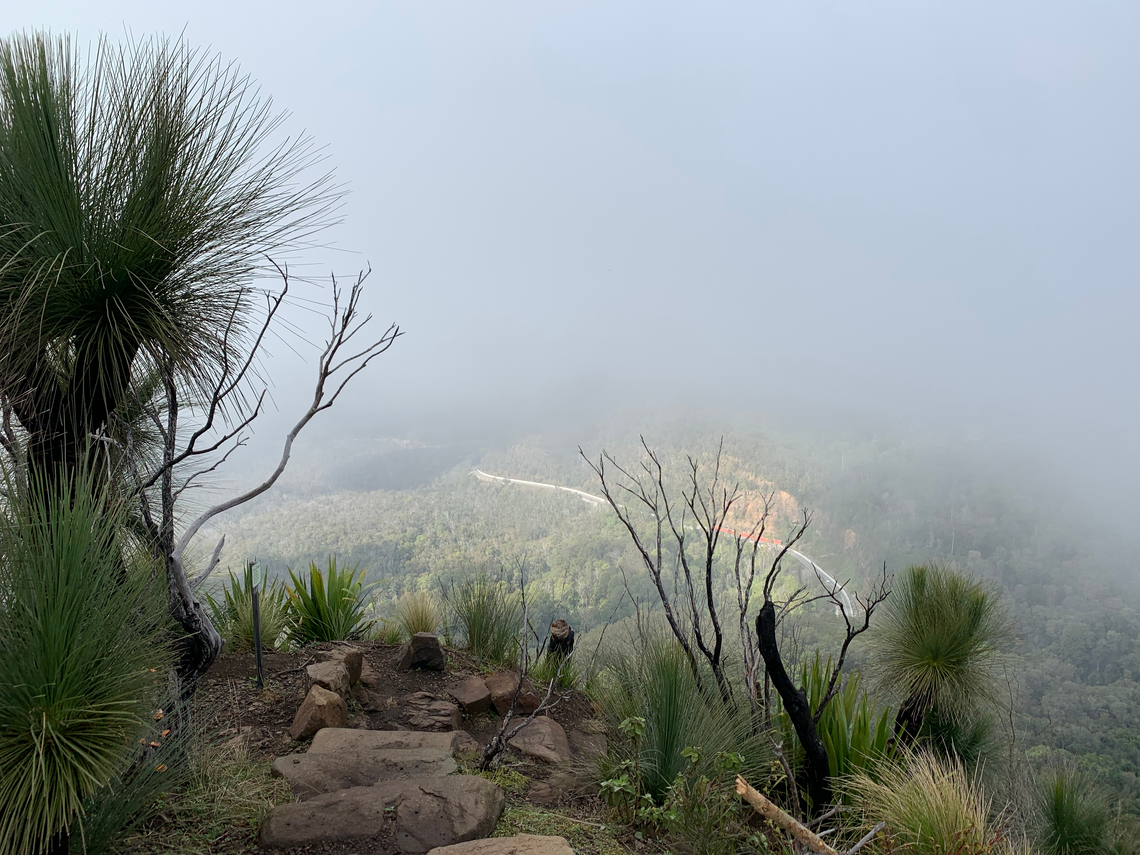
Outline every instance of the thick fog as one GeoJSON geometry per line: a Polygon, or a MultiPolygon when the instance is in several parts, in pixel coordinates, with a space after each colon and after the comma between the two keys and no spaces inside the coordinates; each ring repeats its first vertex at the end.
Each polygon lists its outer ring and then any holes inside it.
{"type": "MultiPolygon", "coordinates": [[[[935,430],[1033,454],[1072,485],[1073,474],[1122,520],[1140,513],[1140,250],[1140,6],[1134,3],[661,4],[657,3],[155,3],[85,2],[8,5],[9,29],[48,27],[89,42],[101,34],[177,34],[239,62],[291,117],[285,128],[312,133],[348,191],[342,222],[324,235],[334,248],[294,259],[309,276],[372,265],[368,302],[379,323],[398,321],[407,333],[318,430],[333,433],[427,429],[465,431],[588,417],[636,404],[744,410],[837,429],[935,430]]],[[[284,423],[308,391],[309,373],[290,349],[312,359],[313,349],[286,335],[265,364],[284,423]]],[[[318,339],[321,327],[298,307],[293,318],[318,339]]]]}

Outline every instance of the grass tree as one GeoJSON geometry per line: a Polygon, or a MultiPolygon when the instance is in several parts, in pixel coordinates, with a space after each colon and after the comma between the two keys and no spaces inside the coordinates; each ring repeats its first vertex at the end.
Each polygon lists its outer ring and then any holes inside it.
{"type": "MultiPolygon", "coordinates": [[[[346,297],[334,287],[329,336],[319,362],[312,404],[286,438],[278,467],[255,489],[213,506],[177,531],[177,502],[188,484],[211,470],[234,448],[259,412],[264,394],[256,370],[259,349],[289,290],[288,275],[268,260],[297,249],[329,222],[340,197],[328,176],[305,179],[318,159],[306,136],[271,143],[284,118],[236,66],[187,47],[181,40],[143,39],[120,47],[103,40],[84,57],[68,40],[31,33],[0,42],[0,438],[11,468],[54,481],[71,479],[81,464],[97,462],[139,506],[141,528],[166,569],[170,612],[187,632],[178,667],[185,693],[218,653],[223,642],[195,594],[184,564],[185,551],[206,521],[270,488],[287,464],[295,436],[316,414],[332,405],[351,378],[396,339],[396,326],[352,353],[345,348],[368,318],[359,318],[361,276],[346,297]],[[273,295],[253,285],[260,273],[279,271],[285,285],[273,295]]],[[[204,572],[216,565],[220,544],[204,572]]]]}
{"type": "Polygon", "coordinates": [[[997,677],[1003,648],[1010,635],[1010,618],[996,588],[944,566],[912,566],[896,577],[892,598],[885,604],[873,642],[872,662],[880,686],[901,699],[896,718],[896,733],[912,741],[918,738],[929,714],[936,708],[941,716],[964,719],[997,699],[997,677]]]}

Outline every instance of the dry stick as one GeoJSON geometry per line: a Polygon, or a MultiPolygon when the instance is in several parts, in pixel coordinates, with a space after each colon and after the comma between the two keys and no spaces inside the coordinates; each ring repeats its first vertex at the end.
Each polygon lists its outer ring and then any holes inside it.
{"type": "MultiPolygon", "coordinates": [[[[769,821],[787,831],[797,842],[822,855],[841,855],[841,854],[804,825],[788,814],[748,784],[742,776],[736,777],[735,791],[769,821]]],[[[868,843],[885,827],[885,822],[880,822],[866,835],[843,855],[854,855],[868,843]]]]}
{"type": "Polygon", "coordinates": [[[749,785],[741,775],[736,777],[735,792],[755,808],[765,818],[786,831],[797,841],[820,855],[840,855],[837,851],[798,821],[749,785]]]}
{"type": "Polygon", "coordinates": [[[885,821],[880,821],[877,825],[872,828],[861,840],[845,853],[845,855],[854,855],[877,835],[886,825],[885,821]]]}

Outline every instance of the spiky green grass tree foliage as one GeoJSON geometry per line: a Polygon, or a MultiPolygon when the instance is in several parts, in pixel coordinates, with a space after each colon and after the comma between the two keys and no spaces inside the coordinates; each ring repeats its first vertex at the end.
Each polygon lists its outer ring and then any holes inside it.
{"type": "Polygon", "coordinates": [[[849,799],[861,809],[868,829],[880,821],[886,822],[885,832],[893,844],[914,855],[985,855],[998,850],[1002,837],[996,824],[991,820],[991,805],[978,777],[971,774],[957,758],[943,759],[931,751],[920,749],[908,753],[897,762],[883,765],[873,774],[858,772],[848,780],[845,788],[849,799]]]}
{"type": "Polygon", "coordinates": [[[691,771],[699,775],[713,775],[712,763],[719,753],[743,754],[742,774],[756,778],[772,758],[763,735],[753,733],[747,710],[744,706],[736,714],[722,703],[719,695],[712,696],[699,687],[683,649],[673,638],[660,635],[632,641],[618,650],[611,650],[597,684],[597,698],[615,737],[600,770],[604,777],[611,777],[621,764],[636,780],[634,789],[660,803],[678,775],[691,771]],[[631,719],[644,719],[643,732],[634,739],[620,726],[631,719]],[[698,749],[702,761],[694,770],[685,749],[698,749]]]}
{"type": "Polygon", "coordinates": [[[519,595],[508,588],[505,582],[481,574],[457,583],[447,591],[446,600],[452,613],[463,644],[477,659],[492,665],[512,666],[517,663],[522,643],[521,630],[523,608],[519,595]]]}
{"type": "Polygon", "coordinates": [[[77,480],[26,491],[10,482],[0,522],[0,718],[0,853],[37,853],[45,850],[53,836],[81,827],[83,802],[121,773],[151,721],[158,680],[167,664],[165,584],[154,585],[152,565],[123,538],[125,514],[91,478],[81,474],[77,480]]]}
{"type": "Polygon", "coordinates": [[[244,567],[241,578],[230,572],[228,583],[223,583],[220,600],[207,592],[206,598],[214,624],[235,650],[248,650],[254,647],[253,590],[256,585],[259,592],[259,617],[261,641],[263,649],[274,650],[283,641],[288,625],[288,600],[285,587],[276,580],[269,582],[264,569],[250,563],[244,567]]]}
{"type": "Polygon", "coordinates": [[[326,222],[334,198],[326,178],[308,184],[301,176],[316,159],[305,137],[266,147],[284,118],[235,65],[192,49],[178,39],[138,39],[119,46],[104,39],[84,54],[66,38],[31,32],[0,41],[0,327],[0,383],[28,438],[28,455],[33,468],[75,467],[87,437],[115,424],[114,414],[130,397],[138,374],[161,366],[189,399],[209,401],[217,378],[226,365],[240,364],[252,320],[261,304],[249,281],[266,259],[297,246],[326,222]]]}
{"type": "Polygon", "coordinates": [[[290,620],[289,637],[291,643],[298,645],[313,642],[358,639],[369,633],[374,623],[367,618],[367,606],[372,587],[364,584],[366,572],[357,565],[345,567],[339,565],[335,556],[328,556],[326,569],[322,571],[315,563],[311,563],[307,576],[295,574],[292,569],[288,569],[293,585],[286,587],[290,620]]]}
{"type": "Polygon", "coordinates": [[[1047,770],[1038,781],[1035,802],[1036,814],[1033,818],[1034,835],[1039,849],[1045,855],[1108,855],[1113,852],[1114,811],[1111,799],[1108,794],[1084,773],[1071,765],[1047,770]]]}
{"type": "Polygon", "coordinates": [[[910,566],[897,577],[891,594],[878,616],[878,626],[872,638],[871,662],[881,689],[902,699],[896,717],[896,729],[913,740],[919,736],[926,714],[936,706],[944,717],[969,716],[997,701],[997,670],[1005,644],[1011,638],[1010,616],[995,585],[974,580],[948,567],[910,566]]]}
{"type": "MultiPolygon", "coordinates": [[[[827,750],[830,776],[836,781],[857,771],[872,772],[883,761],[895,756],[895,746],[892,737],[892,714],[889,708],[867,693],[860,672],[856,671],[846,676],[839,692],[832,698],[819,717],[817,730],[827,750]]],[[[800,684],[806,692],[811,711],[815,715],[825,694],[832,667],[830,658],[824,663],[818,652],[800,666],[800,684]]],[[[775,725],[783,735],[783,744],[797,767],[803,754],[787,714],[778,703],[775,725]]]]}

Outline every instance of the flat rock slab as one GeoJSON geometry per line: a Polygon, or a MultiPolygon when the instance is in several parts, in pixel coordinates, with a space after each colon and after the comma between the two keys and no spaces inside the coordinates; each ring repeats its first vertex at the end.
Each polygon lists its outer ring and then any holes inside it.
{"type": "Polygon", "coordinates": [[[505,798],[501,788],[479,776],[457,775],[443,778],[415,778],[385,782],[369,787],[357,787],[321,795],[306,801],[279,805],[272,810],[262,826],[259,839],[260,847],[268,849],[287,849],[338,840],[375,836],[388,829],[394,830],[396,843],[402,854],[421,855],[431,849],[486,837],[492,833],[503,809],[505,798]]]}
{"type": "Polygon", "coordinates": [[[510,740],[509,745],[523,754],[552,763],[568,763],[571,758],[570,746],[565,732],[561,725],[552,719],[540,716],[536,718],[510,740]]]}
{"type": "Polygon", "coordinates": [[[316,733],[307,754],[343,752],[410,750],[437,750],[454,756],[457,745],[457,735],[453,733],[432,733],[409,731],[358,730],[347,728],[324,728],[316,733]]]}
{"type": "Polygon", "coordinates": [[[574,855],[574,851],[566,839],[561,837],[521,834],[513,837],[504,837],[475,840],[432,849],[427,855],[574,855]]]}
{"type": "Polygon", "coordinates": [[[412,777],[438,777],[455,773],[457,766],[450,753],[436,749],[376,749],[363,751],[288,755],[277,758],[272,767],[273,774],[285,778],[289,783],[294,794],[303,800],[342,789],[373,786],[379,782],[412,777]]]}

